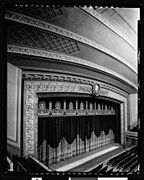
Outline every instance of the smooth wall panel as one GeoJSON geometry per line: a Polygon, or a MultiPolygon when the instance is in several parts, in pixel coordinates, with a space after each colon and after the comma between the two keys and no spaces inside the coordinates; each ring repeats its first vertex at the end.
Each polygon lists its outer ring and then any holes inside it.
{"type": "Polygon", "coordinates": [[[7,63],[7,136],[8,144],[11,144],[9,145],[20,147],[20,126],[21,108],[20,106],[21,102],[20,97],[21,99],[21,70],[19,69],[15,66],[9,63],[7,63]]]}
{"type": "Polygon", "coordinates": [[[137,119],[138,121],[138,94],[137,93],[135,94],[130,94],[128,98],[128,113],[129,117],[128,120],[129,118],[128,124],[128,128],[132,128],[136,126],[138,122],[137,119]]]}

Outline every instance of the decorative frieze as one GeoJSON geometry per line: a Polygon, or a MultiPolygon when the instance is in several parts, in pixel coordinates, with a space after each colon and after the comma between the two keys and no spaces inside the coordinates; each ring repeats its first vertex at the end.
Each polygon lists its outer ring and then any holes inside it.
{"type": "Polygon", "coordinates": [[[99,95],[104,96],[110,97],[109,96],[109,92],[111,91],[117,93],[115,94],[120,94],[121,96],[128,97],[128,94],[125,92],[117,88],[112,86],[99,81],[89,80],[91,79],[79,77],[66,75],[62,74],[57,74],[51,73],[53,74],[49,73],[50,74],[42,73],[44,74],[37,73],[31,74],[33,73],[26,73],[22,75],[25,80],[30,80],[37,81],[42,80],[47,81],[68,82],[84,84],[91,85],[92,87],[93,95],[95,92],[95,86],[97,83],[100,87],[99,95]]]}
{"type": "Polygon", "coordinates": [[[92,87],[90,85],[82,84],[67,82],[58,82],[52,81],[46,82],[48,81],[41,82],[43,81],[38,81],[34,82],[28,81],[26,85],[27,88],[36,89],[39,93],[50,92],[65,92],[82,93],[91,94],[92,90],[92,87]]]}
{"type": "MultiPolygon", "coordinates": [[[[123,58],[117,54],[110,50],[97,43],[90,40],[84,37],[67,30],[51,24],[34,18],[18,13],[11,11],[6,11],[5,16],[6,19],[21,23],[36,27],[44,30],[48,31],[65,36],[72,39],[85,44],[92,47],[97,49],[111,56],[125,64],[134,71],[136,72],[136,70],[123,58]]],[[[44,53],[43,54],[44,56],[44,53]]]]}
{"type": "Polygon", "coordinates": [[[84,66],[93,68],[97,70],[99,70],[103,73],[106,73],[111,76],[111,75],[116,77],[117,78],[122,79],[120,80],[124,81],[132,86],[137,89],[137,87],[134,83],[130,81],[126,78],[120,75],[120,74],[105,67],[103,67],[101,66],[86,60],[78,58],[71,56],[60,54],[50,52],[46,51],[39,50],[30,48],[27,48],[19,46],[12,45],[8,45],[7,48],[7,52],[14,53],[29,55],[43,57],[47,58],[60,60],[63,61],[70,62],[75,64],[79,64],[84,66]]]}
{"type": "Polygon", "coordinates": [[[58,115],[58,117],[62,116],[60,117],[73,116],[81,116],[86,115],[84,116],[99,115],[115,115],[115,110],[113,109],[109,110],[105,110],[104,108],[104,110],[92,109],[76,109],[78,110],[74,109],[66,109],[58,108],[60,109],[54,108],[56,109],[51,109],[51,110],[46,108],[44,109],[40,109],[39,107],[38,112],[38,117],[57,117],[58,115]]]}

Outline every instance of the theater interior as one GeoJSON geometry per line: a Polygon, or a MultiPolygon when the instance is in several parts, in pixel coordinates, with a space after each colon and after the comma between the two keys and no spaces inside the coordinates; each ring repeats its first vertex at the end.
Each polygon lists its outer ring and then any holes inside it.
{"type": "Polygon", "coordinates": [[[7,40],[7,168],[9,172],[81,172],[104,173],[113,173],[118,172],[135,173],[139,171],[138,140],[138,132],[140,128],[138,116],[138,62],[139,58],[138,43],[138,30],[139,8],[103,8],[87,6],[79,7],[52,6],[40,7],[11,6],[6,9],[5,15],[7,40]]]}

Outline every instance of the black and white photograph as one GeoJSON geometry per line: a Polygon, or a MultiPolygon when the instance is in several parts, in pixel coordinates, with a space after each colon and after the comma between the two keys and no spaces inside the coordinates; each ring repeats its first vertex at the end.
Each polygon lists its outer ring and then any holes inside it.
{"type": "MultiPolygon", "coordinates": [[[[123,173],[132,175],[140,172],[139,151],[138,141],[139,139],[138,133],[140,129],[140,120],[138,114],[138,64],[140,60],[140,53],[138,45],[138,23],[140,20],[140,8],[136,7],[117,7],[77,6],[65,7],[67,6],[48,5],[44,6],[20,5],[14,4],[5,10],[6,31],[7,55],[7,161],[7,173],[64,173],[74,173],[109,174],[123,173]]],[[[82,178],[70,177],[69,180],[87,180],[82,178]]],[[[96,180],[97,176],[86,179],[92,180],[96,180]]]]}

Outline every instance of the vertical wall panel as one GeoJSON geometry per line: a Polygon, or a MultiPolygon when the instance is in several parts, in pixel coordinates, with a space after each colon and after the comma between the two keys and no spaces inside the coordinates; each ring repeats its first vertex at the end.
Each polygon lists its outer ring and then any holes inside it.
{"type": "Polygon", "coordinates": [[[136,126],[137,125],[138,117],[138,96],[137,95],[139,94],[131,94],[130,96],[129,94],[128,101],[128,118],[129,116],[128,121],[128,128],[132,128],[136,126]]]}
{"type": "MultiPolygon", "coordinates": [[[[9,149],[16,149],[16,152],[19,148],[20,150],[20,143],[21,125],[21,70],[19,69],[15,66],[9,63],[7,63],[7,140],[9,149]]],[[[15,153],[14,151],[13,153],[15,153]]]]}

